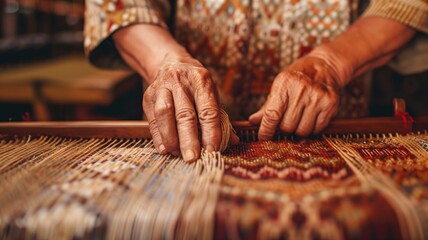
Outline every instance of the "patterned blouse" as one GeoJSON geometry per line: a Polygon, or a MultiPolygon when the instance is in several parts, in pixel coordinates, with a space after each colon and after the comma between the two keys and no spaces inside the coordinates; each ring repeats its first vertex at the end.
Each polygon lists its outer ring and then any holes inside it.
{"type": "MultiPolygon", "coordinates": [[[[233,120],[244,119],[261,107],[265,100],[273,80],[279,71],[310,51],[316,46],[329,41],[344,31],[366,6],[363,16],[381,16],[399,21],[424,32],[428,32],[428,0],[372,0],[369,5],[360,0],[179,0],[175,1],[161,0],[86,0],[84,47],[91,62],[97,66],[107,68],[114,68],[127,66],[118,53],[110,36],[115,31],[128,25],[140,23],[157,25],[164,28],[169,28],[179,42],[210,71],[219,91],[222,104],[233,120]]],[[[340,116],[354,117],[367,115],[369,90],[369,82],[367,77],[362,77],[351,82],[342,94],[340,116]]]]}

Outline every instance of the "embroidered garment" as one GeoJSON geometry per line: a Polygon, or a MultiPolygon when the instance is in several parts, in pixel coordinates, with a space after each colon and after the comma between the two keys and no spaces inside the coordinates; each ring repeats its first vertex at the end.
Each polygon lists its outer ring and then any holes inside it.
{"type": "Polygon", "coordinates": [[[158,155],[150,140],[136,139],[99,139],[44,137],[22,137],[0,136],[0,236],[5,239],[238,239],[427,239],[428,232],[428,134],[422,134],[344,137],[242,143],[227,150],[222,154],[204,154],[196,163],[186,164],[182,159],[168,155],[158,155]]]}
{"type": "MultiPolygon", "coordinates": [[[[261,107],[265,100],[274,77],[284,68],[316,46],[329,41],[347,29],[352,19],[357,18],[359,5],[357,0],[329,0],[325,1],[313,0],[177,0],[175,4],[174,33],[176,38],[190,53],[207,67],[217,85],[223,105],[233,120],[245,119],[261,107]]],[[[118,53],[110,36],[115,31],[126,26],[139,23],[152,24],[167,28],[166,20],[171,14],[171,4],[165,0],[86,0],[85,27],[85,48],[90,60],[96,65],[102,67],[117,67],[125,65],[118,53]]],[[[376,0],[366,11],[367,16],[377,15],[391,18],[395,18],[418,29],[426,30],[427,14],[424,10],[427,1],[418,0],[411,4],[403,0],[376,0]],[[392,14],[402,9],[404,14],[392,14]],[[418,14],[413,18],[409,18],[410,14],[418,14]]],[[[367,114],[370,84],[367,76],[351,83],[342,95],[342,106],[339,115],[353,117],[367,114]]]]}

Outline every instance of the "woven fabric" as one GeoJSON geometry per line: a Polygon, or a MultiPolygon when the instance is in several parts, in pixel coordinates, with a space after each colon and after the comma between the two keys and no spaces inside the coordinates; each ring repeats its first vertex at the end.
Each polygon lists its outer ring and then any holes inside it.
{"type": "Polygon", "coordinates": [[[40,239],[60,239],[101,238],[118,239],[141,238],[266,239],[422,239],[428,236],[428,133],[407,135],[332,137],[244,143],[231,147],[222,154],[203,154],[202,159],[193,164],[185,164],[181,159],[156,154],[151,141],[116,139],[68,139],[55,137],[23,138],[1,137],[0,149],[0,237],[7,239],[35,238],[40,239]]]}
{"type": "Polygon", "coordinates": [[[337,139],[286,141],[242,144],[225,152],[225,172],[217,212],[218,225],[217,233],[225,234],[218,239],[239,237],[244,238],[305,239],[423,239],[427,237],[428,217],[428,140],[427,135],[393,137],[337,139]]]}

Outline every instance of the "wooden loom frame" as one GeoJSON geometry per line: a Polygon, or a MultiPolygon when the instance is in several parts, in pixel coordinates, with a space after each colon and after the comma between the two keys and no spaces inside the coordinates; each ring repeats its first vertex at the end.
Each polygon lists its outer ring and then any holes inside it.
{"type": "MultiPolygon", "coordinates": [[[[27,135],[38,136],[43,135],[65,137],[100,138],[136,138],[151,139],[148,121],[78,121],[76,122],[31,122],[9,123],[0,123],[0,134],[13,135],[27,135]]],[[[348,119],[339,119],[333,120],[323,132],[323,134],[331,135],[338,134],[386,134],[393,133],[404,134],[412,132],[428,131],[428,115],[422,117],[418,117],[413,121],[406,121],[399,117],[358,118],[348,119]]],[[[258,126],[251,125],[248,121],[231,122],[239,137],[244,137],[244,140],[256,140],[258,126]]],[[[394,113],[395,116],[405,113],[406,104],[404,99],[395,98],[393,101],[394,113]]],[[[276,136],[285,136],[279,131],[277,131],[276,136]]],[[[404,118],[408,117],[404,114],[404,118]]]]}
{"type": "MultiPolygon", "coordinates": [[[[0,134],[9,135],[29,135],[38,136],[42,135],[66,137],[101,138],[138,138],[151,139],[148,122],[144,121],[84,121],[80,122],[36,122],[0,123],[0,134]]],[[[428,116],[415,118],[415,123],[407,121],[407,128],[405,128],[402,119],[397,117],[342,119],[333,120],[327,128],[323,132],[323,134],[379,134],[396,133],[403,134],[411,132],[425,131],[428,130],[428,116]]],[[[233,126],[240,136],[251,133],[255,134],[259,126],[255,126],[246,121],[233,122],[233,126]]]]}

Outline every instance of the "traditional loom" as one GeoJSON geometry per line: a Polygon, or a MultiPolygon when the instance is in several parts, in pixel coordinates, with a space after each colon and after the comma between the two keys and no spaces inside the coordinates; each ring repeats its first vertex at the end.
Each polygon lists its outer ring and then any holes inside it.
{"type": "Polygon", "coordinates": [[[324,135],[305,139],[279,135],[275,141],[256,142],[257,128],[244,122],[235,123],[235,128],[243,143],[228,148],[224,153],[203,153],[201,159],[190,165],[173,156],[157,154],[150,140],[147,122],[13,123],[0,123],[0,238],[5,239],[130,239],[211,239],[420,239],[428,238],[428,118],[422,117],[405,123],[399,118],[376,118],[333,121],[324,135]]]}

